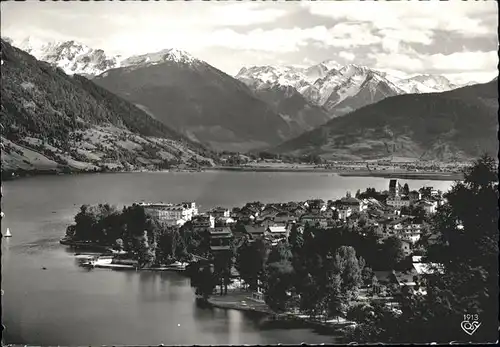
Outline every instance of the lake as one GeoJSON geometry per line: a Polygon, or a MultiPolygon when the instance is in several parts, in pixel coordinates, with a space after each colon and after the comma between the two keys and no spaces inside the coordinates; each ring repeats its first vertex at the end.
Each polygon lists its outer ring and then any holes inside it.
{"type": "MultiPolygon", "coordinates": [[[[168,202],[196,201],[202,210],[217,206],[240,206],[249,201],[275,202],[321,198],[325,200],[339,198],[349,191],[354,195],[357,190],[372,187],[381,190],[388,188],[388,180],[380,178],[358,177],[341,177],[335,174],[313,173],[281,173],[208,171],[199,173],[131,173],[33,177],[3,183],[2,209],[6,215],[2,221],[2,234],[8,226],[14,237],[2,240],[2,272],[4,343],[51,345],[189,344],[215,345],[222,344],[262,344],[333,343],[334,337],[318,334],[308,329],[278,329],[268,330],[261,327],[261,317],[238,311],[201,308],[196,305],[193,291],[190,287],[189,279],[175,273],[156,273],[99,269],[89,270],[79,267],[72,250],[58,243],[81,204],[111,203],[119,207],[141,201],[168,202]]],[[[406,181],[412,190],[427,185],[446,191],[453,183],[448,181],[406,181]]]]}

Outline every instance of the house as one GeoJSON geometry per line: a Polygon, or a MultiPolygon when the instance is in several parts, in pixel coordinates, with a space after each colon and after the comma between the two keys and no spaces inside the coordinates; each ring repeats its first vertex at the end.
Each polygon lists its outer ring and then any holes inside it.
{"type": "Polygon", "coordinates": [[[321,227],[327,227],[328,225],[328,218],[324,217],[325,216],[310,214],[306,214],[308,215],[303,215],[300,219],[300,221],[303,225],[308,224],[312,226],[314,225],[318,225],[321,227]]]}
{"type": "Polygon", "coordinates": [[[194,218],[191,221],[193,228],[194,231],[203,231],[215,227],[215,219],[213,216],[207,215],[199,215],[194,218]]]}
{"type": "Polygon", "coordinates": [[[365,206],[361,200],[348,196],[346,196],[335,202],[335,205],[337,209],[348,208],[350,208],[352,212],[361,212],[367,208],[367,206],[365,206]]]}
{"type": "Polygon", "coordinates": [[[266,229],[265,228],[261,226],[251,225],[245,225],[244,228],[245,228],[245,232],[254,240],[263,236],[264,238],[266,229]]]}
{"type": "Polygon", "coordinates": [[[219,226],[223,226],[232,225],[236,223],[236,220],[230,217],[220,217],[215,219],[215,224],[219,226]]]}
{"type": "Polygon", "coordinates": [[[398,195],[394,196],[390,196],[386,199],[386,203],[387,205],[398,209],[402,207],[409,207],[410,205],[410,199],[407,197],[402,197],[398,195]]]}
{"type": "Polygon", "coordinates": [[[421,224],[411,223],[407,223],[409,224],[404,224],[401,230],[399,235],[402,240],[406,240],[412,244],[414,244],[419,241],[422,234],[422,226],[421,224]]]}
{"type": "Polygon", "coordinates": [[[315,199],[317,200],[310,200],[306,202],[308,211],[314,214],[318,214],[321,212],[326,210],[327,208],[327,206],[324,201],[320,199],[315,199]]]}
{"type": "Polygon", "coordinates": [[[404,286],[413,287],[417,285],[418,279],[418,275],[416,271],[412,270],[408,271],[404,271],[404,272],[400,271],[396,271],[393,273],[396,281],[400,286],[404,286]]]}
{"type": "Polygon", "coordinates": [[[288,237],[288,231],[286,227],[282,226],[270,226],[265,230],[265,235],[273,240],[275,240],[284,239],[288,237]]]}
{"type": "Polygon", "coordinates": [[[296,202],[288,202],[282,206],[282,208],[284,211],[291,212],[296,209],[300,205],[296,202]]]}
{"type": "Polygon", "coordinates": [[[300,217],[305,214],[307,213],[307,212],[306,208],[302,207],[303,206],[298,206],[298,207],[290,211],[290,213],[296,216],[296,217],[300,217]]]}
{"type": "Polygon", "coordinates": [[[422,263],[420,259],[416,261],[414,259],[413,262],[413,268],[415,272],[419,275],[438,273],[444,273],[444,268],[442,264],[432,263],[422,263]]]}
{"type": "Polygon", "coordinates": [[[434,214],[436,211],[437,207],[437,203],[426,200],[423,200],[419,202],[416,205],[422,207],[426,213],[430,214],[434,214]]]}
{"type": "Polygon", "coordinates": [[[192,202],[185,202],[180,204],[162,203],[154,204],[148,203],[144,203],[138,204],[143,207],[146,213],[147,214],[155,217],[159,220],[169,225],[182,225],[186,222],[192,220],[192,218],[198,214],[196,203],[192,202]]]}
{"type": "Polygon", "coordinates": [[[207,212],[207,213],[215,218],[226,218],[230,217],[230,210],[222,207],[216,207],[207,212]]]}
{"type": "Polygon", "coordinates": [[[181,204],[166,204],[162,203],[156,204],[150,204],[142,203],[138,205],[144,207],[144,211],[149,215],[153,216],[157,218],[161,221],[171,222],[172,221],[179,221],[183,224],[191,219],[198,214],[198,210],[196,207],[196,203],[192,202],[185,202],[181,204]]]}
{"type": "Polygon", "coordinates": [[[274,218],[277,214],[281,212],[279,209],[274,206],[270,206],[268,205],[260,212],[259,217],[259,218],[263,219],[266,218],[270,218],[274,219],[274,218]]]}
{"type": "Polygon", "coordinates": [[[330,208],[327,208],[326,210],[320,213],[320,216],[330,219],[332,219],[337,215],[334,209],[330,208]]]}
{"type": "Polygon", "coordinates": [[[218,227],[214,228],[208,229],[210,234],[210,249],[213,251],[229,251],[231,248],[231,244],[233,237],[232,233],[230,228],[226,227],[218,227]]]}
{"type": "Polygon", "coordinates": [[[260,210],[257,208],[253,206],[247,206],[247,205],[241,208],[234,208],[231,214],[231,217],[238,220],[242,219],[244,220],[255,219],[259,214],[260,210]]]}
{"type": "Polygon", "coordinates": [[[265,228],[266,229],[270,226],[274,225],[277,223],[271,218],[267,217],[263,219],[256,222],[256,224],[265,228]]]}
{"type": "Polygon", "coordinates": [[[277,223],[292,223],[296,221],[297,219],[298,218],[294,215],[288,212],[280,212],[274,217],[274,221],[277,223]]]}
{"type": "Polygon", "coordinates": [[[344,221],[348,219],[352,214],[353,211],[352,210],[350,207],[342,207],[337,209],[338,213],[339,219],[344,221]]]}

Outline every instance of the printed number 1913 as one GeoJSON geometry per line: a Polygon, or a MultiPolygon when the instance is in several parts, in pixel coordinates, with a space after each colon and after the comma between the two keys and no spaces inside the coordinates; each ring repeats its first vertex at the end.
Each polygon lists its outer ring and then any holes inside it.
{"type": "Polygon", "coordinates": [[[478,321],[479,319],[478,315],[476,314],[464,314],[464,321],[478,321]]]}

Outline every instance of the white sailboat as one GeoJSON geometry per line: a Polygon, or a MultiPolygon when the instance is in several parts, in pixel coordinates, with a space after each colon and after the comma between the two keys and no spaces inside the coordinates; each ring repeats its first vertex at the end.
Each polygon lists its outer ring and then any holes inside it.
{"type": "Polygon", "coordinates": [[[12,237],[12,235],[9,228],[7,228],[6,233],[5,231],[4,237],[12,237]]]}

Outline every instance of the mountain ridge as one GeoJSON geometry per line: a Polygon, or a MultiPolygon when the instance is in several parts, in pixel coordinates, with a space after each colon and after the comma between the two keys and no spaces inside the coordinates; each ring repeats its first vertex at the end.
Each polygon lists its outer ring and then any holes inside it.
{"type": "Polygon", "coordinates": [[[84,77],[78,75],[68,76],[59,68],[38,60],[26,52],[12,46],[2,39],[1,44],[2,76],[1,92],[2,105],[1,109],[3,130],[2,139],[5,147],[2,151],[2,170],[20,170],[29,171],[38,170],[40,166],[49,170],[91,171],[109,168],[117,169],[166,166],[168,163],[187,164],[198,162],[209,165],[213,164],[212,154],[200,144],[193,142],[151,117],[135,106],[100,87],[84,77]]]}
{"type": "Polygon", "coordinates": [[[497,130],[498,94],[498,82],[494,80],[488,83],[464,87],[442,93],[406,94],[390,97],[373,104],[362,107],[345,117],[334,118],[324,125],[271,149],[278,153],[298,155],[317,154],[329,158],[361,160],[381,158],[393,155],[423,159],[452,160],[459,158],[469,159],[480,155],[485,151],[494,155],[498,150],[497,130]],[[470,117],[474,117],[473,123],[470,117]]]}

